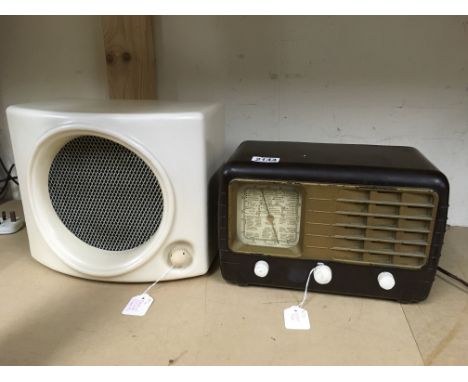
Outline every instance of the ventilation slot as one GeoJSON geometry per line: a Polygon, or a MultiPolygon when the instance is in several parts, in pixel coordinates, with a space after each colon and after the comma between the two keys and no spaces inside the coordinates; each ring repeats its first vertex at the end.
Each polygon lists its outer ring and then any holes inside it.
{"type": "Polygon", "coordinates": [[[305,257],[312,257],[314,252],[319,251],[326,254],[330,260],[361,264],[380,265],[409,268],[420,268],[425,264],[429,254],[437,204],[437,194],[429,190],[411,189],[380,189],[333,185],[314,185],[307,188],[307,206],[304,237],[305,257]]]}

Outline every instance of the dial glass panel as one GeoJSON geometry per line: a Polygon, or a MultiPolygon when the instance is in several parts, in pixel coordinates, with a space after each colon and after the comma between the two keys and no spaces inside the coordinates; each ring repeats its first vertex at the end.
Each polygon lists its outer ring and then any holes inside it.
{"type": "Polygon", "coordinates": [[[266,246],[276,248],[287,248],[294,247],[298,243],[300,236],[300,229],[302,198],[301,195],[296,188],[290,186],[277,184],[275,185],[247,184],[239,187],[237,194],[237,234],[238,238],[243,244],[255,246],[266,246]]]}

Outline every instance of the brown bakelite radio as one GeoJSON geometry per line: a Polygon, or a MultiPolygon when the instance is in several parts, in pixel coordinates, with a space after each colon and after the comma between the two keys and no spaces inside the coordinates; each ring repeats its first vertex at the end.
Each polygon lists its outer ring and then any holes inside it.
{"type": "Polygon", "coordinates": [[[231,282],[243,285],[255,285],[304,289],[309,272],[315,267],[309,290],[398,300],[402,302],[417,302],[426,298],[432,286],[441,252],[447,217],[449,186],[447,178],[417,150],[410,147],[280,142],[247,141],[241,144],[224,166],[220,185],[219,226],[220,265],[223,277],[231,282]]]}

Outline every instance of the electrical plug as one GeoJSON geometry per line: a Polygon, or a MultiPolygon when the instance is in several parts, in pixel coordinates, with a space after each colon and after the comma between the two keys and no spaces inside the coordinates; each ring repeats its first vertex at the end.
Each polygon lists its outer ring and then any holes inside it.
{"type": "Polygon", "coordinates": [[[18,231],[24,227],[25,223],[24,218],[20,217],[17,217],[15,211],[10,211],[9,215],[8,217],[6,211],[2,211],[0,218],[0,235],[7,234],[12,234],[18,231]]]}

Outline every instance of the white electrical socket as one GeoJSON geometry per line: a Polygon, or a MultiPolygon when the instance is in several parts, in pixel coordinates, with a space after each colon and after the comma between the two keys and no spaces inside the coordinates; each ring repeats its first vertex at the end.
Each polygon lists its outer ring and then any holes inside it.
{"type": "Polygon", "coordinates": [[[3,210],[0,216],[0,235],[7,234],[12,234],[18,231],[24,227],[25,223],[24,218],[20,217],[16,217],[16,214],[12,211],[11,211],[9,216],[7,216],[6,212],[4,211],[3,210]]]}

